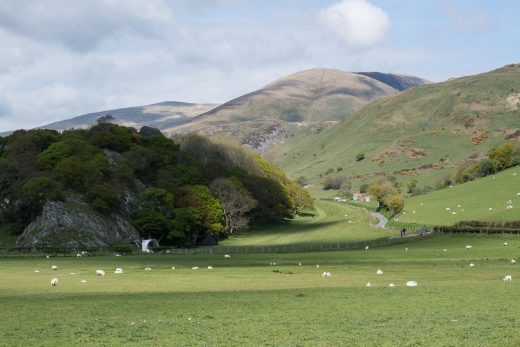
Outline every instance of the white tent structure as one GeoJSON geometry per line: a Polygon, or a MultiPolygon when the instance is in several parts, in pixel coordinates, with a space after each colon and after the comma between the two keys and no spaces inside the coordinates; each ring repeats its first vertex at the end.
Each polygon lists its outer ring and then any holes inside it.
{"type": "Polygon", "coordinates": [[[152,253],[152,251],[149,247],[155,243],[155,247],[159,247],[159,244],[157,240],[153,239],[148,239],[146,240],[142,240],[141,247],[142,252],[147,253],[152,253]]]}

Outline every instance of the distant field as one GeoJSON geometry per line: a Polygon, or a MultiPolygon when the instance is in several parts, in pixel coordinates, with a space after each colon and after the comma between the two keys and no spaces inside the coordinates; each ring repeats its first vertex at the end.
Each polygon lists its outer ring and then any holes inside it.
{"type": "Polygon", "coordinates": [[[502,220],[507,221],[520,220],[520,167],[516,167],[497,174],[474,181],[433,192],[428,194],[406,199],[404,213],[397,217],[396,221],[425,224],[450,225],[461,220],[502,220]],[[514,206],[508,210],[507,206],[514,206]]]}
{"type": "Polygon", "coordinates": [[[367,240],[398,235],[397,232],[374,228],[369,224],[375,221],[366,210],[350,206],[345,203],[329,201],[320,200],[315,203],[317,215],[298,217],[284,224],[270,227],[257,227],[245,232],[241,232],[222,242],[221,246],[255,246],[278,245],[291,245],[333,243],[367,240]]]}
{"type": "Polygon", "coordinates": [[[74,345],[105,346],[153,346],[164,345],[187,346],[367,346],[511,346],[517,344],[520,331],[520,301],[515,299],[520,288],[520,266],[509,263],[511,258],[519,258],[520,238],[440,236],[416,242],[377,249],[340,252],[313,252],[286,254],[232,254],[231,260],[225,260],[222,255],[163,255],[116,257],[50,258],[0,258],[0,346],[70,346],[74,345]],[[97,268],[107,270],[106,278],[96,277],[94,273],[97,268]],[[55,276],[60,280],[58,287],[52,288],[48,282],[55,276]],[[418,287],[410,288],[403,285],[410,280],[418,281],[418,287]],[[114,267],[124,267],[123,275],[113,275],[114,267]],[[501,278],[511,274],[514,282],[504,283],[501,278]],[[332,278],[321,278],[322,271],[331,271],[332,278]],[[381,277],[374,274],[379,267],[385,272],[381,277]],[[463,249],[466,243],[474,246],[470,252],[463,249]],[[50,265],[57,265],[60,270],[52,271],[50,265]],[[364,287],[369,280],[372,284],[371,288],[364,287]],[[395,283],[396,288],[389,288],[388,283],[395,283]],[[152,271],[144,271],[145,266],[150,266],[152,271]],[[269,266],[269,262],[276,262],[278,266],[269,266]]]}

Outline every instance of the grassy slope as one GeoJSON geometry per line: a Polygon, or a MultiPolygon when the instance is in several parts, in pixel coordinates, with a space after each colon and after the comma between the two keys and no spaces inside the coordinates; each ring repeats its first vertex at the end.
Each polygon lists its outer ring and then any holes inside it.
{"type": "Polygon", "coordinates": [[[496,238],[440,236],[407,245],[408,251],[401,245],[364,251],[287,254],[262,254],[234,255],[228,262],[220,255],[157,256],[68,258],[1,259],[0,268],[0,346],[108,345],[133,345],[146,346],[165,345],[190,346],[299,345],[303,346],[362,345],[394,346],[471,345],[499,346],[514,345],[520,332],[520,301],[512,299],[518,291],[519,268],[508,261],[512,257],[518,257],[520,238],[496,238]],[[121,265],[126,273],[117,276],[108,271],[106,278],[95,277],[94,272],[97,268],[109,270],[121,265]],[[53,289],[48,282],[53,275],[59,277],[60,285],[53,289]],[[408,288],[403,285],[408,280],[418,280],[419,288],[408,288]],[[505,283],[500,279],[507,274],[513,275],[513,283],[505,283]],[[332,278],[322,279],[321,271],[332,271],[332,278]],[[267,263],[277,261],[277,273],[267,263]],[[384,276],[374,275],[378,267],[384,270],[384,276]],[[60,266],[58,271],[50,271],[51,263],[60,266]],[[468,253],[463,246],[469,243],[474,246],[468,253]],[[372,282],[373,288],[364,288],[366,281],[372,282]],[[144,266],[152,266],[152,271],[143,271],[144,266]],[[387,288],[392,281],[398,288],[387,288]],[[504,240],[508,241],[509,247],[501,246],[504,240]],[[208,265],[215,266],[214,270],[204,269],[208,265]],[[88,282],[82,285],[78,281],[85,278],[88,282]],[[477,264],[474,268],[467,267],[470,262],[477,264]],[[195,265],[202,268],[196,271],[190,268],[195,265]]]}
{"type": "Polygon", "coordinates": [[[520,167],[516,167],[497,174],[474,181],[433,192],[429,194],[407,199],[405,203],[405,213],[398,216],[397,220],[404,222],[425,224],[450,225],[460,220],[502,220],[507,221],[520,220],[520,195],[516,195],[520,192],[520,167]],[[511,200],[513,209],[506,209],[509,199],[511,200]]]}
{"type": "MultiPolygon", "coordinates": [[[[519,111],[508,109],[506,99],[510,95],[520,92],[520,66],[500,69],[484,74],[451,80],[443,83],[432,84],[412,89],[393,96],[374,101],[355,114],[332,129],[314,136],[308,136],[295,146],[279,148],[275,164],[281,167],[292,177],[304,176],[316,180],[329,169],[343,168],[342,174],[347,176],[380,173],[391,174],[404,168],[415,168],[425,165],[434,164],[440,166],[438,170],[430,172],[423,172],[418,178],[421,184],[432,185],[437,178],[453,172],[455,165],[473,153],[484,152],[496,145],[505,141],[504,129],[520,129],[519,111]],[[403,153],[381,166],[373,159],[399,142],[406,143],[406,147],[423,149],[427,154],[417,158],[412,158],[403,153]],[[473,132],[489,130],[487,141],[479,145],[472,144],[473,132]],[[359,163],[355,161],[356,153],[364,152],[367,158],[359,163]],[[473,122],[469,128],[465,128],[462,124],[468,121],[473,122]],[[445,164],[440,162],[441,157],[449,159],[445,164]]],[[[397,178],[403,181],[410,180],[410,176],[396,174],[397,178]]]]}
{"type": "Polygon", "coordinates": [[[316,201],[317,216],[313,217],[309,216],[299,217],[284,224],[270,227],[254,228],[247,232],[240,233],[220,243],[224,246],[252,246],[312,244],[346,242],[375,239],[383,237],[396,236],[396,232],[374,228],[368,225],[374,220],[365,210],[349,206],[344,203],[338,203],[330,201],[316,201]]]}

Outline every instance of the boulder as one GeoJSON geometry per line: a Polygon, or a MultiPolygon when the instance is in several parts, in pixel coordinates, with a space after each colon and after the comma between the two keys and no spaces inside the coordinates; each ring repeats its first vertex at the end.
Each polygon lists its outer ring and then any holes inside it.
{"type": "Polygon", "coordinates": [[[120,214],[112,214],[106,217],[96,211],[80,198],[76,196],[68,196],[65,201],[50,201],[45,204],[41,214],[25,228],[23,233],[17,240],[17,247],[47,247],[86,248],[106,247],[116,242],[125,242],[139,239],[139,235],[131,223],[130,218],[120,214]]]}

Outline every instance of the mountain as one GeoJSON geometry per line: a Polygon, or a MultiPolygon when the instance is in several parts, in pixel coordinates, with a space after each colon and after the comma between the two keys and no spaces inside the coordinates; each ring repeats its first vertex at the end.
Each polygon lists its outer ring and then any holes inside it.
{"type": "Polygon", "coordinates": [[[403,183],[415,177],[423,184],[433,185],[435,181],[454,172],[456,165],[465,158],[487,152],[490,148],[507,141],[520,141],[520,64],[514,64],[486,73],[454,79],[441,83],[429,84],[411,89],[389,97],[376,100],[328,131],[306,137],[296,144],[282,145],[278,150],[281,154],[273,161],[292,177],[304,176],[312,180],[317,180],[327,175],[334,174],[354,177],[356,184],[368,181],[375,175],[383,173],[393,175],[403,183]],[[356,161],[358,154],[362,155],[365,159],[356,161]]]}
{"type": "Polygon", "coordinates": [[[209,134],[226,133],[241,142],[262,152],[272,149],[276,144],[322,131],[347,117],[371,101],[383,97],[395,94],[405,88],[423,84],[428,82],[416,77],[376,73],[354,73],[331,69],[310,69],[281,78],[256,91],[240,96],[190,120],[184,124],[165,130],[171,133],[197,131],[209,134]]]}
{"type": "MultiPolygon", "coordinates": [[[[164,102],[143,106],[131,107],[91,113],[79,116],[69,119],[52,123],[38,127],[39,128],[58,130],[86,128],[95,124],[97,119],[102,116],[109,114],[115,118],[113,123],[138,129],[144,125],[161,129],[165,129],[187,122],[193,117],[212,109],[219,104],[200,104],[171,101],[164,102]]],[[[0,134],[5,137],[11,132],[0,134]]]]}

